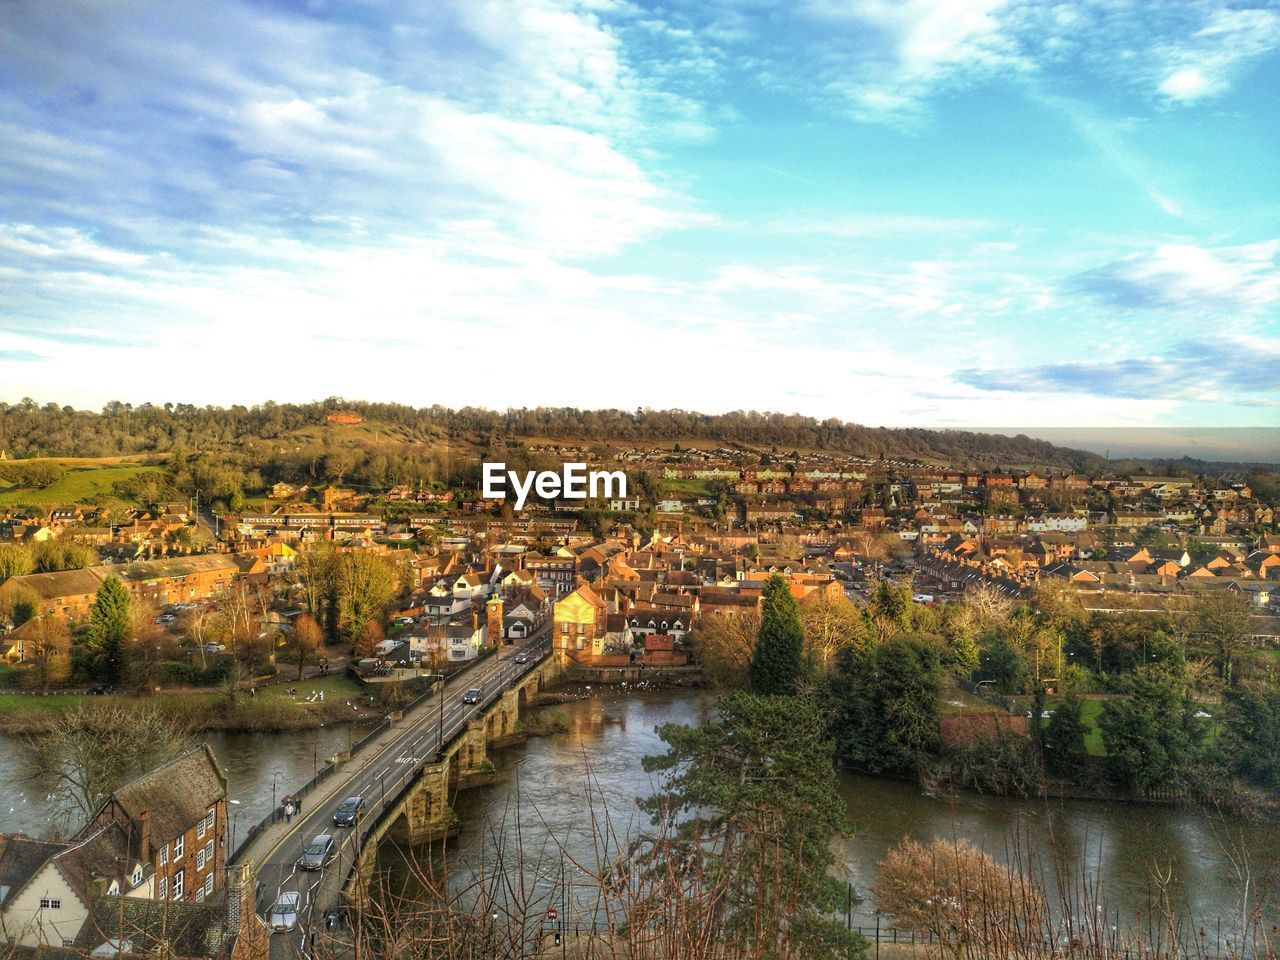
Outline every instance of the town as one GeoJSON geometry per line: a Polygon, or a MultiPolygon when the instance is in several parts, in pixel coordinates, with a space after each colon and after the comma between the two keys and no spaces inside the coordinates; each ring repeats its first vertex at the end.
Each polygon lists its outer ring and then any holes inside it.
{"type": "MultiPolygon", "coordinates": [[[[369,426],[361,412],[338,409],[322,414],[331,452],[314,468],[249,487],[197,488],[182,453],[75,501],[44,503],[44,492],[96,467],[6,458],[0,540],[4,729],[52,737],[51,701],[161,703],[167,690],[208,697],[206,712],[231,729],[254,729],[256,708],[311,679],[350,685],[285,701],[317,723],[344,707],[399,718],[407,702],[440,703],[438,762],[446,766],[446,711],[506,709],[495,697],[554,663],[560,685],[767,685],[756,672],[771,612],[782,597],[795,608],[810,669],[838,678],[843,670],[875,671],[876,658],[909,633],[932,645],[938,689],[928,753],[985,749],[984,728],[1029,745],[1049,736],[1027,718],[1094,705],[1107,715],[1132,696],[1124,678],[1157,655],[1134,651],[1184,635],[1178,663],[1204,649],[1207,673],[1186,688],[1213,723],[1241,676],[1263,683],[1280,649],[1280,490],[1274,472],[1234,467],[1211,473],[1008,467],[953,468],[919,459],[678,442],[647,445],[507,440],[507,448],[530,462],[584,465],[631,481],[584,501],[480,486],[480,457],[457,456],[433,481],[356,483],[378,448],[334,441],[369,426]],[[1051,605],[1076,620],[1046,641],[1044,611],[1051,605]],[[1022,610],[1035,635],[1016,640],[1022,610]]],[[[128,939],[188,956],[263,956],[275,915],[303,911],[280,879],[268,891],[247,858],[326,775],[345,784],[351,760],[336,755],[301,792],[273,794],[266,820],[236,844],[226,776],[208,746],[187,740],[157,766],[87,792],[53,836],[0,835],[0,931],[14,944],[64,946],[93,954],[128,939]]],[[[1090,757],[1078,733],[1071,762],[1048,756],[1049,790],[1189,799],[1197,788],[1090,757]]],[[[854,767],[948,779],[919,754],[874,758],[853,731],[844,758],[854,767]]],[[[342,885],[324,908],[325,930],[356,900],[342,885]]],[[[1004,772],[967,783],[985,791],[1023,793],[1004,772]]],[[[516,714],[490,717],[488,740],[512,741],[516,714]]],[[[448,792],[423,828],[445,830],[448,792]]],[[[1095,713],[1101,745],[1118,735],[1095,713]]],[[[396,819],[383,783],[380,818],[396,819]]],[[[239,476],[269,476],[263,461],[239,476]]],[[[305,929],[317,930],[322,918],[309,909],[305,929]]]]}

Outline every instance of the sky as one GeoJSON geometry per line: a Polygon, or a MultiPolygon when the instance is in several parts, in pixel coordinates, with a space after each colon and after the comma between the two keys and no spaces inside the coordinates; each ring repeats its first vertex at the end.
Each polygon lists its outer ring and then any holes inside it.
{"type": "Polygon", "coordinates": [[[777,410],[879,425],[1077,427],[1274,427],[1280,414],[1280,4],[1148,0],[698,0],[663,2],[522,0],[312,1],[9,0],[0,12],[0,397],[97,408],[108,400],[234,404],[344,397],[415,404],[777,410]]]}

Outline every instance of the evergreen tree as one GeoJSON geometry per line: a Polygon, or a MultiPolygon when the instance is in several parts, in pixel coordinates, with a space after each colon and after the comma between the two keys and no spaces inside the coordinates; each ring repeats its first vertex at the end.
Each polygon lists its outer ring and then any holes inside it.
{"type": "Polygon", "coordinates": [[[781,574],[774,574],[765,585],[761,623],[749,670],[749,675],[753,692],[764,695],[785,695],[795,693],[803,672],[803,629],[797,604],[791,593],[787,580],[781,574]]]}
{"type": "Polygon", "coordinates": [[[709,903],[699,922],[713,922],[727,941],[753,956],[825,959],[861,956],[865,943],[833,916],[844,906],[845,886],[829,874],[835,860],[833,841],[844,829],[844,808],[821,715],[802,698],[735,693],[718,700],[715,722],[700,726],[666,724],[658,730],[669,752],[643,759],[644,770],[661,774],[659,793],[638,803],[656,821],[655,836],[641,848],[635,863],[665,884],[675,878],[680,891],[709,903]]]}
{"type": "Polygon", "coordinates": [[[121,668],[121,649],[132,626],[131,597],[127,589],[117,577],[107,577],[98,590],[90,611],[88,638],[91,668],[95,677],[105,683],[114,683],[119,679],[121,668]]]}
{"type": "Polygon", "coordinates": [[[872,773],[911,774],[928,761],[938,746],[943,673],[936,649],[918,638],[901,637],[877,647],[869,657],[859,658],[850,651],[841,651],[838,668],[833,675],[831,692],[837,707],[832,729],[840,756],[851,765],[872,773]]]}
{"type": "Polygon", "coordinates": [[[1217,746],[1228,768],[1234,773],[1266,789],[1280,789],[1280,691],[1239,689],[1226,692],[1224,699],[1223,727],[1217,746]]]}
{"type": "Polygon", "coordinates": [[[1071,695],[1057,706],[1043,730],[1043,741],[1045,765],[1049,772],[1063,778],[1073,779],[1083,774],[1087,756],[1084,740],[1085,730],[1081,710],[1081,701],[1075,695],[1071,695]]]}

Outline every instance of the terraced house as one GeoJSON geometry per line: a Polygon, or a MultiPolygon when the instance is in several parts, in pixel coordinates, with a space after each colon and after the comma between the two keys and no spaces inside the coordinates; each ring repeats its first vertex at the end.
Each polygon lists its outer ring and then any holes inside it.
{"type": "Polygon", "coordinates": [[[210,598],[222,593],[242,571],[231,555],[216,554],[137,562],[120,565],[99,565],[77,570],[35,574],[13,577],[0,584],[0,601],[31,602],[36,615],[49,615],[68,621],[77,621],[86,617],[98,589],[106,578],[113,576],[119,579],[136,599],[156,606],[210,598]]]}

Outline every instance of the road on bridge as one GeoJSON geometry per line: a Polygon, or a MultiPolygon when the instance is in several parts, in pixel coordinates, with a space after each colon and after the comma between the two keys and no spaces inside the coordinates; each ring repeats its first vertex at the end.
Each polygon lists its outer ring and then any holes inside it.
{"type": "Polygon", "coordinates": [[[381,735],[383,739],[342,766],[302,801],[303,808],[286,827],[282,823],[264,831],[261,840],[241,853],[240,860],[262,855],[263,861],[255,864],[258,881],[257,911],[264,919],[281,893],[295,891],[301,895],[297,926],[294,931],[272,934],[271,958],[311,956],[311,944],[326,940],[325,914],[338,905],[343,882],[356,861],[357,827],[335,827],[333,813],[346,797],[363,796],[366,802],[362,823],[373,823],[424,763],[436,761],[439,744],[447,744],[512,684],[539,663],[549,650],[549,631],[542,631],[519,645],[507,647],[446,683],[443,699],[443,728],[439,696],[423,703],[395,727],[381,735]],[[304,871],[297,866],[305,848],[320,834],[334,838],[334,860],[320,871],[304,871]],[[463,704],[465,692],[478,687],[482,693],[479,704],[463,704]]]}

